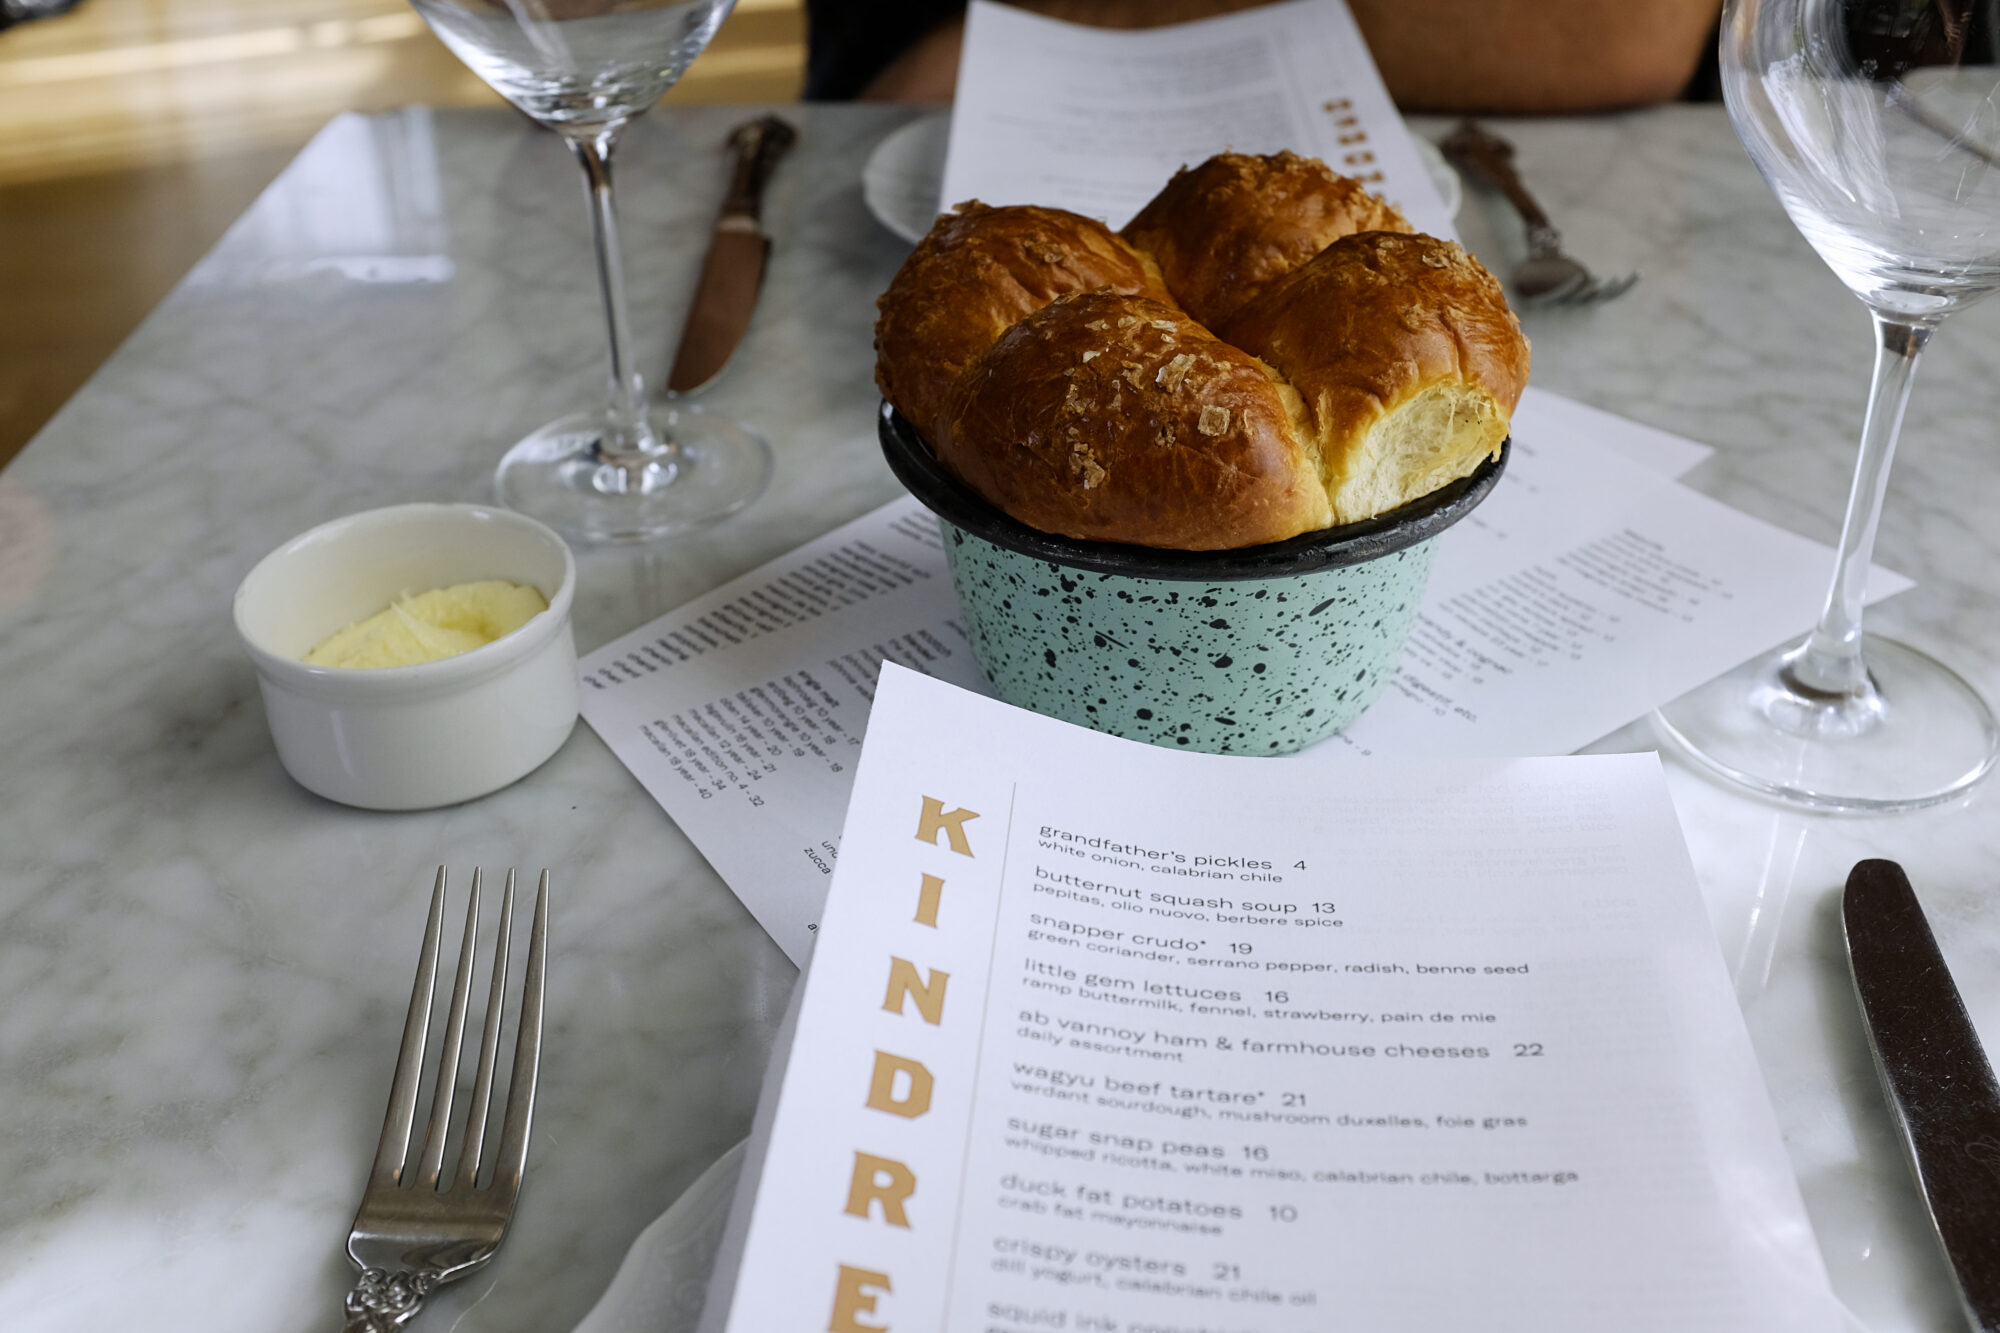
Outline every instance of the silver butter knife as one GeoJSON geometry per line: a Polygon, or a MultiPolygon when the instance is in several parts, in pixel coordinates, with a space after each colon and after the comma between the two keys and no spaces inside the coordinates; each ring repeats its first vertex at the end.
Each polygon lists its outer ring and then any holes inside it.
{"type": "Polygon", "coordinates": [[[1896,862],[1876,859],[1857,863],[1846,884],[1842,905],[1844,936],[1872,1053],[1934,1226],[1952,1267],[1967,1318],[1982,1333],[2000,1333],[2000,1087],[1904,871],[1896,862]]]}

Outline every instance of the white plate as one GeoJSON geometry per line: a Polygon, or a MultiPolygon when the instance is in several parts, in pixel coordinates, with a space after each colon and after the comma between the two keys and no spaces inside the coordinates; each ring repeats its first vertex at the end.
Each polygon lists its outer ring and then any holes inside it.
{"type": "Polygon", "coordinates": [[[635,1239],[607,1290],[573,1333],[692,1333],[699,1321],[707,1287],[745,1155],[745,1144],[739,1142],[708,1168],[679,1198],[635,1239]]]}
{"type": "Polygon", "coordinates": [[[1447,162],[1434,144],[1421,136],[1411,135],[1416,154],[1442,201],[1448,216],[1456,218],[1463,201],[1462,185],[1458,174],[1447,162]]]}
{"type": "MultiPolygon", "coordinates": [[[[870,212],[889,231],[913,244],[928,232],[941,206],[940,195],[951,116],[945,111],[917,118],[885,137],[870,154],[862,174],[863,195],[870,212]]],[[[1415,151],[1450,215],[1455,218],[1463,201],[1459,178],[1430,141],[1412,135],[1415,151]]]]}
{"type": "Polygon", "coordinates": [[[870,154],[862,173],[863,198],[874,217],[888,230],[913,244],[928,232],[940,208],[939,202],[951,117],[947,111],[916,118],[885,137],[870,154]]]}

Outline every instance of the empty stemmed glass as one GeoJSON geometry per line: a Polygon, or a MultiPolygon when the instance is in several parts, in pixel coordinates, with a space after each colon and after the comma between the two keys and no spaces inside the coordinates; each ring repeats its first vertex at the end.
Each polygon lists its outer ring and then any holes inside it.
{"type": "Polygon", "coordinates": [[[535,431],[508,450],[497,473],[501,501],[550,524],[568,537],[588,542],[649,540],[720,519],[748,505],[763,489],[772,470],[769,447],[726,417],[680,407],[651,411],[643,379],[634,364],[612,195],[611,154],[621,130],[672,86],[713,37],[735,0],[412,0],[412,4],[446,45],[498,92],[565,139],[584,169],[610,348],[610,390],[605,407],[563,417],[535,431]]]}
{"type": "Polygon", "coordinates": [[[1868,308],[1878,337],[1874,376],[1830,592],[1818,625],[1803,643],[1754,660],[1660,710],[1666,734],[1711,770],[1736,783],[1792,804],[1834,810],[1896,810],[1931,804],[1962,793],[1992,768],[2000,738],[1993,711],[1958,674],[1912,647],[1862,631],[1863,596],[1888,474],[1919,356],[1942,321],[2000,287],[2000,74],[1994,65],[1998,5],[1992,0],[1728,0],[1719,51],[1725,98],[1738,135],[1802,235],[1868,308]]]}

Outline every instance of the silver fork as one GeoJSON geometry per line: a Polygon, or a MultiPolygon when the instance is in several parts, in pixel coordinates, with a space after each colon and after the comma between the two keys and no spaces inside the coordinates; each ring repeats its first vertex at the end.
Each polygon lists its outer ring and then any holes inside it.
{"type": "Polygon", "coordinates": [[[1527,230],[1528,255],[1511,273],[1513,285],[1523,305],[1584,305],[1610,300],[1624,293],[1639,280],[1636,273],[1612,279],[1597,278],[1581,263],[1563,251],[1560,234],[1525,186],[1513,165],[1514,145],[1470,120],[1464,120],[1438,147],[1453,164],[1501,192],[1523,219],[1527,230]]]}
{"type": "Polygon", "coordinates": [[[443,1173],[476,949],[482,877],[474,870],[463,939],[421,1155],[411,1169],[408,1157],[420,1090],[443,928],[447,869],[439,866],[404,1033],[374,1164],[347,1243],[347,1253],[362,1274],[345,1300],[345,1333],[385,1333],[409,1322],[434,1287],[467,1276],[490,1260],[506,1233],[518,1195],[528,1142],[539,1062],[545,984],[549,873],[541,874],[527,959],[511,1081],[496,1153],[487,1154],[487,1127],[499,1040],[515,897],[515,873],[507,876],[475,1079],[456,1171],[443,1173]]]}

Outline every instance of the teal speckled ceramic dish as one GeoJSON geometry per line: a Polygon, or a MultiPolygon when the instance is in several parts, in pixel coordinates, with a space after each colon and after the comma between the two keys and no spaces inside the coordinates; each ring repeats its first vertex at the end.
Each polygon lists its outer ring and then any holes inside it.
{"type": "Polygon", "coordinates": [[[1174,551],[1069,539],[1037,531],[1010,518],[946,473],[911,425],[885,403],[878,427],[886,458],[899,479],[940,518],[947,557],[975,656],[1003,700],[1128,739],[1213,752],[1277,755],[1297,750],[1345,727],[1368,708],[1392,677],[1427,583],[1434,537],[1475,507],[1498,481],[1507,450],[1465,479],[1379,518],[1264,546],[1212,552],[1174,551]]]}

